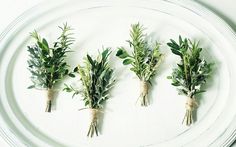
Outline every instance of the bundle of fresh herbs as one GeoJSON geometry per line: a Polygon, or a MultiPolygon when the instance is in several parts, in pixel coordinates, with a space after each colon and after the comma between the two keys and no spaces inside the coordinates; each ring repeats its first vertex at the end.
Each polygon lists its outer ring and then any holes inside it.
{"type": "Polygon", "coordinates": [[[28,46],[29,57],[28,62],[28,68],[32,75],[31,76],[32,85],[27,88],[30,88],[43,89],[47,90],[47,106],[45,111],[47,112],[51,112],[52,100],[53,102],[55,90],[54,88],[57,83],[62,80],[65,76],[70,74],[68,69],[69,67],[65,60],[66,56],[66,53],[69,52],[70,47],[74,41],[75,40],[71,37],[72,33],[70,33],[71,29],[67,24],[64,24],[63,27],[58,27],[60,28],[62,32],[56,42],[54,42],[52,47],[50,47],[46,39],[42,38],[38,35],[37,31],[35,31],[31,33],[31,37],[35,39],[35,44],[32,46],[28,46]]]}
{"type": "Polygon", "coordinates": [[[130,34],[131,40],[128,40],[129,45],[133,50],[132,54],[131,55],[127,52],[125,48],[123,47],[118,48],[118,50],[116,54],[119,58],[123,59],[123,64],[125,65],[129,65],[133,66],[129,69],[132,71],[136,74],[140,81],[140,88],[141,92],[140,97],[141,106],[146,106],[149,104],[148,95],[149,89],[151,85],[151,82],[156,73],[157,69],[161,62],[163,57],[163,55],[159,50],[159,43],[155,42],[154,44],[149,44],[147,39],[147,35],[143,33],[144,28],[143,27],[143,26],[138,23],[136,24],[131,25],[131,29],[130,34]]]}
{"type": "Polygon", "coordinates": [[[173,69],[172,75],[168,77],[168,78],[172,80],[172,85],[178,87],[179,94],[183,94],[187,96],[186,107],[186,112],[183,120],[183,124],[185,120],[187,126],[191,125],[194,121],[193,116],[193,111],[197,109],[198,104],[195,98],[196,95],[200,93],[205,92],[206,91],[202,89],[202,84],[203,86],[206,82],[207,78],[211,75],[212,67],[213,63],[207,63],[207,61],[202,58],[201,55],[202,48],[199,47],[199,42],[192,42],[192,41],[188,39],[183,39],[180,35],[178,43],[171,39],[169,43],[166,44],[171,48],[172,53],[180,57],[181,59],[180,63],[177,64],[177,67],[173,69]]]}
{"type": "Polygon", "coordinates": [[[98,57],[94,60],[89,54],[85,59],[85,65],[83,66],[78,65],[74,70],[74,72],[77,72],[80,76],[81,81],[83,86],[82,90],[77,90],[71,86],[65,85],[67,86],[63,89],[66,91],[75,93],[73,95],[79,94],[80,93],[82,94],[85,105],[91,112],[91,121],[87,135],[89,137],[93,137],[93,136],[95,132],[98,137],[98,121],[99,113],[103,111],[102,110],[104,106],[104,102],[109,98],[109,93],[111,89],[115,82],[113,74],[113,70],[110,66],[108,62],[108,59],[111,52],[109,48],[107,48],[101,53],[99,53],[98,57]]]}

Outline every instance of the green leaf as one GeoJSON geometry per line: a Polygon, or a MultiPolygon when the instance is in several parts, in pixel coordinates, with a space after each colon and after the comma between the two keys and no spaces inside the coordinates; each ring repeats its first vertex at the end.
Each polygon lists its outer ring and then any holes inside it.
{"type": "Polygon", "coordinates": [[[74,72],[78,72],[78,67],[75,67],[73,71],[74,72]]]}
{"type": "Polygon", "coordinates": [[[48,49],[49,47],[48,43],[44,37],[42,40],[42,45],[43,43],[44,47],[48,49]]]}
{"type": "Polygon", "coordinates": [[[125,59],[123,62],[124,65],[128,65],[132,63],[134,61],[131,59],[125,59]]]}
{"type": "Polygon", "coordinates": [[[206,92],[205,90],[200,90],[198,91],[197,91],[193,94],[195,95],[206,92]]]}
{"type": "Polygon", "coordinates": [[[72,96],[73,99],[78,93],[79,92],[74,92],[72,96]]]}
{"type": "Polygon", "coordinates": [[[42,49],[45,49],[43,45],[40,41],[37,41],[38,46],[42,49]]]}
{"type": "Polygon", "coordinates": [[[179,45],[174,43],[167,43],[168,46],[176,50],[179,50],[179,45]]]}
{"type": "Polygon", "coordinates": [[[123,48],[119,48],[116,54],[116,56],[117,56],[122,59],[129,57],[129,55],[125,49],[123,48]]]}
{"type": "Polygon", "coordinates": [[[86,101],[85,104],[85,106],[89,105],[89,101],[86,101]]]}
{"type": "Polygon", "coordinates": [[[27,89],[31,89],[35,88],[35,85],[32,85],[27,88],[27,89]]]}
{"type": "Polygon", "coordinates": [[[183,42],[181,35],[179,35],[179,44],[181,45],[183,42]]]}
{"type": "Polygon", "coordinates": [[[75,77],[75,75],[71,73],[70,73],[67,75],[73,78],[75,77]]]}
{"type": "Polygon", "coordinates": [[[166,43],[169,45],[173,45],[171,47],[175,48],[179,48],[179,45],[172,39],[170,39],[171,43],[166,43]]]}
{"type": "Polygon", "coordinates": [[[172,53],[173,53],[177,55],[182,56],[182,53],[181,53],[175,49],[171,49],[172,53]]]}
{"type": "Polygon", "coordinates": [[[103,59],[106,58],[109,53],[109,49],[105,49],[102,53],[102,57],[103,59]]]}
{"type": "Polygon", "coordinates": [[[174,86],[180,86],[180,83],[176,82],[174,83],[170,83],[174,86]]]}
{"type": "Polygon", "coordinates": [[[87,55],[87,58],[90,64],[94,66],[94,62],[91,57],[92,56],[87,55]]]}
{"type": "Polygon", "coordinates": [[[181,95],[182,94],[187,95],[189,93],[184,89],[176,89],[178,90],[178,94],[181,95]]]}
{"type": "Polygon", "coordinates": [[[69,88],[67,87],[62,89],[64,90],[62,91],[71,92],[73,91],[69,88]]]}

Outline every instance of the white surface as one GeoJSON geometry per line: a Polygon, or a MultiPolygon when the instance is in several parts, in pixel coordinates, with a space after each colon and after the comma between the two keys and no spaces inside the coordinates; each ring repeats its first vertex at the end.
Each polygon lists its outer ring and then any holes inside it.
{"type": "MultiPolygon", "coordinates": [[[[22,13],[26,10],[30,8],[41,1],[43,0],[1,0],[0,9],[0,34],[7,26],[8,25],[22,13]]],[[[9,147],[9,146],[0,136],[0,146],[3,147],[9,147]]],[[[1,41],[0,44],[1,46],[1,41]]]]}
{"type": "MultiPolygon", "coordinates": [[[[37,3],[41,1],[42,0],[7,0],[3,2],[1,2],[0,9],[0,32],[13,20],[20,14],[37,3]]],[[[236,22],[236,15],[235,2],[232,0],[227,0],[223,2],[221,1],[223,0],[209,0],[204,2],[205,3],[207,3],[207,6],[214,9],[215,12],[215,10],[228,21],[229,21],[230,25],[234,26],[234,23],[232,22],[236,22]]],[[[6,143],[2,140],[0,140],[0,143],[1,147],[7,147],[6,143]]],[[[0,43],[1,45],[1,41],[0,43]]]]}

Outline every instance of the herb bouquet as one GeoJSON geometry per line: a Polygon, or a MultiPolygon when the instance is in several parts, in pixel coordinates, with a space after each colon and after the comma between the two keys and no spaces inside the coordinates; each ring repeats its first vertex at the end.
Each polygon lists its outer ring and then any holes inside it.
{"type": "Polygon", "coordinates": [[[138,23],[130,26],[132,27],[130,33],[131,40],[128,40],[129,46],[133,48],[133,52],[132,55],[128,54],[128,53],[124,47],[119,47],[116,56],[117,56],[122,59],[123,59],[123,64],[125,65],[129,65],[133,66],[129,69],[134,72],[139,79],[140,81],[140,87],[141,93],[139,99],[140,97],[141,106],[147,106],[149,102],[148,97],[149,87],[151,86],[151,82],[153,77],[156,73],[157,69],[161,62],[164,55],[160,53],[159,49],[159,45],[156,41],[155,44],[149,45],[146,36],[147,35],[143,33],[144,27],[138,23]]]}
{"type": "Polygon", "coordinates": [[[179,94],[183,94],[187,96],[186,106],[186,112],[184,117],[183,122],[185,121],[187,126],[191,125],[193,122],[193,111],[197,108],[198,104],[195,98],[196,95],[200,93],[205,92],[202,88],[202,87],[206,82],[207,78],[210,76],[212,68],[212,63],[207,63],[206,60],[202,59],[200,55],[202,50],[203,49],[199,47],[199,43],[195,42],[193,42],[187,39],[182,39],[180,35],[179,38],[179,44],[175,42],[175,41],[171,39],[169,43],[166,44],[171,48],[172,53],[179,56],[181,60],[179,64],[177,64],[177,68],[173,69],[172,75],[168,77],[168,78],[172,80],[172,85],[178,87],[179,94]]]}
{"type": "MultiPolygon", "coordinates": [[[[110,66],[108,62],[108,58],[111,52],[108,48],[98,55],[97,59],[92,59],[92,58],[89,54],[85,59],[85,65],[83,66],[78,65],[74,70],[74,72],[78,72],[79,75],[82,82],[83,87],[81,93],[82,94],[85,105],[91,112],[91,121],[88,133],[87,134],[88,137],[93,137],[93,136],[95,132],[98,137],[98,117],[104,106],[104,102],[109,98],[109,92],[113,85],[115,81],[113,75],[113,70],[110,66]]],[[[71,86],[66,85],[64,89],[65,91],[70,92],[74,92],[74,95],[79,93],[81,92],[75,89],[71,86]]]]}
{"type": "Polygon", "coordinates": [[[28,68],[32,75],[31,76],[31,80],[33,84],[27,88],[46,89],[47,91],[47,106],[45,111],[47,112],[51,112],[52,100],[53,102],[54,96],[54,88],[57,83],[62,80],[65,76],[70,74],[68,69],[68,65],[65,61],[66,53],[69,51],[70,47],[74,40],[71,36],[71,34],[69,31],[72,29],[66,24],[65,23],[63,27],[58,27],[60,28],[62,32],[60,36],[57,40],[58,41],[54,42],[53,47],[49,47],[48,43],[45,38],[41,38],[35,30],[32,34],[31,32],[31,37],[35,39],[36,43],[32,46],[28,46],[29,57],[28,62],[28,68]]]}

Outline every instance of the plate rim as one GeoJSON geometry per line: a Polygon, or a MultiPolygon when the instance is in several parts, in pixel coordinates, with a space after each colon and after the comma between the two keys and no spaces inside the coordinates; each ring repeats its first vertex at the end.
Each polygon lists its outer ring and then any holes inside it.
{"type": "MultiPolygon", "coordinates": [[[[107,1],[109,0],[105,0],[101,2],[105,2],[103,3],[115,1],[113,2],[129,2],[133,1],[138,2],[150,2],[165,1],[182,6],[189,5],[193,7],[198,12],[202,14],[204,14],[204,18],[209,18],[209,21],[212,25],[212,21],[218,22],[218,24],[214,24],[213,26],[215,27],[220,26],[224,26],[224,27],[220,29],[224,29],[224,33],[227,34],[228,38],[234,40],[236,40],[236,33],[230,25],[222,18],[210,9],[200,3],[196,1],[188,0],[190,1],[182,0],[146,0],[148,1],[142,0],[127,0],[129,1],[121,0],[122,1],[115,0],[107,1]]],[[[0,37],[0,41],[4,40],[11,31],[15,29],[20,22],[24,21],[24,19],[30,16],[30,12],[33,10],[38,10],[42,7],[49,3],[45,1],[43,1],[26,10],[12,21],[10,24],[8,24],[6,28],[1,32],[0,37]]],[[[0,136],[11,146],[27,146],[27,145],[20,141],[18,138],[11,130],[7,125],[1,125],[0,128],[0,136]]],[[[236,139],[236,124],[232,123],[236,121],[236,114],[234,117],[228,128],[233,128],[232,131],[231,135],[223,142],[222,141],[222,146],[223,146],[227,147],[232,145],[236,139]]],[[[60,5],[65,2],[69,2],[65,0],[63,0],[59,2],[57,1],[57,5],[60,5]]],[[[234,47],[236,47],[236,43],[233,43],[233,41],[230,41],[234,47]]],[[[0,122],[4,122],[4,121],[1,115],[0,118],[0,122]]],[[[54,5],[49,7],[49,9],[55,7],[56,5],[54,5]]],[[[89,0],[85,2],[97,1],[95,0],[89,0]]],[[[0,55],[2,51],[2,50],[1,46],[0,49],[0,55]]],[[[55,1],[57,0],[53,0],[51,2],[55,1]]],[[[82,1],[80,0],[80,2],[84,2],[82,1]]],[[[3,124],[5,123],[0,123],[3,124]]]]}

